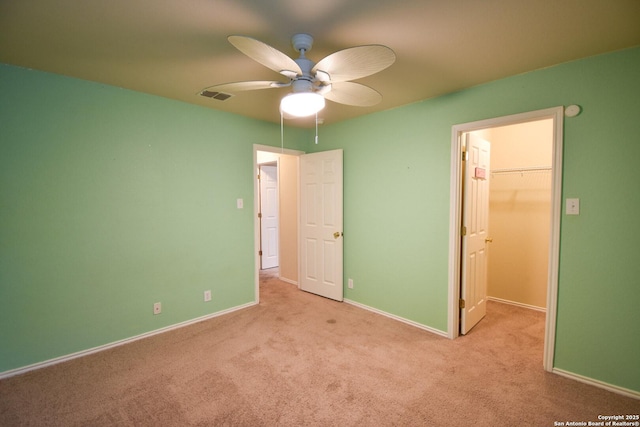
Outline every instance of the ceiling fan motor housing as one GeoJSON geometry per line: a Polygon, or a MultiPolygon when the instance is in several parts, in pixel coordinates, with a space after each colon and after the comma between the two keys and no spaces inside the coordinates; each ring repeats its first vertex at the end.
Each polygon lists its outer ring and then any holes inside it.
{"type": "MultiPolygon", "coordinates": [[[[309,39],[309,43],[304,46],[311,46],[312,40],[311,36],[304,34],[299,34],[293,37],[294,45],[300,54],[300,57],[295,59],[294,60],[300,68],[303,74],[294,78],[292,83],[293,93],[304,92],[313,92],[315,79],[311,72],[315,64],[313,61],[305,57],[305,47],[300,47],[302,42],[296,43],[297,42],[296,38],[305,36],[309,39]]],[[[306,42],[306,39],[302,40],[306,42]]]]}
{"type": "Polygon", "coordinates": [[[292,89],[293,93],[308,92],[312,92],[313,90],[313,84],[311,80],[303,77],[297,79],[292,82],[292,89]]]}

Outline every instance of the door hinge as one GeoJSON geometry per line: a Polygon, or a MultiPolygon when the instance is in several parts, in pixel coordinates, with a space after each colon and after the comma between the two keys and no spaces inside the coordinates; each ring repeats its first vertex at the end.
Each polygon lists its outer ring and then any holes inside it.
{"type": "Polygon", "coordinates": [[[459,299],[459,307],[460,309],[464,309],[466,305],[464,299],[459,299]]]}
{"type": "Polygon", "coordinates": [[[461,232],[462,236],[466,236],[467,232],[467,230],[466,226],[462,226],[461,232]]]}
{"type": "Polygon", "coordinates": [[[461,160],[463,161],[467,161],[468,159],[467,153],[466,151],[462,151],[462,155],[461,160]]]}
{"type": "Polygon", "coordinates": [[[262,256],[262,252],[261,249],[259,252],[259,256],[262,256]]]}
{"type": "Polygon", "coordinates": [[[260,174],[257,175],[257,180],[260,180],[261,178],[260,174]]]}
{"type": "Polygon", "coordinates": [[[258,213],[258,218],[262,218],[262,214],[260,213],[258,213]]]}

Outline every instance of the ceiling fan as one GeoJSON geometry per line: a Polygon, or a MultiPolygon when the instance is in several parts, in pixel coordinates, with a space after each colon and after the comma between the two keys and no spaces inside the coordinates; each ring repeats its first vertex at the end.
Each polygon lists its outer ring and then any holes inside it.
{"type": "Polygon", "coordinates": [[[229,36],[228,41],[244,54],[285,77],[288,81],[246,81],[221,84],[205,88],[200,94],[214,99],[225,100],[240,91],[289,87],[293,90],[281,100],[281,113],[296,117],[303,117],[315,114],[325,106],[325,99],[338,103],[355,106],[371,106],[381,102],[382,95],[370,87],[350,81],[371,75],[381,71],[394,63],[396,56],[392,49],[382,45],[364,45],[341,50],[327,56],[316,63],[306,57],[313,44],[313,37],[308,34],[297,34],[292,37],[292,44],[299,57],[294,60],[280,51],[254,38],[238,35],[229,36]]]}

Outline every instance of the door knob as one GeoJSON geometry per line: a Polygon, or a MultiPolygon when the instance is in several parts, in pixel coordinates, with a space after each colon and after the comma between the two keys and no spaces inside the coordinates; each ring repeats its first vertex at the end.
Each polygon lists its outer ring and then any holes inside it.
{"type": "Polygon", "coordinates": [[[485,241],[487,243],[492,243],[493,241],[493,239],[491,238],[486,238],[485,241]]]}
{"type": "Polygon", "coordinates": [[[340,232],[334,232],[333,235],[335,239],[336,239],[342,235],[344,234],[340,232]]]}

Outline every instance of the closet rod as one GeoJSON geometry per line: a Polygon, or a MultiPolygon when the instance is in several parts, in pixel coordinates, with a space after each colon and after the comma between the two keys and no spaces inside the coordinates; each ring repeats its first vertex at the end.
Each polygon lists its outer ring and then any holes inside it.
{"type": "Polygon", "coordinates": [[[507,168],[497,169],[491,170],[491,174],[510,173],[517,173],[543,171],[550,171],[553,169],[549,166],[543,166],[541,167],[534,167],[512,168],[507,168]]]}

